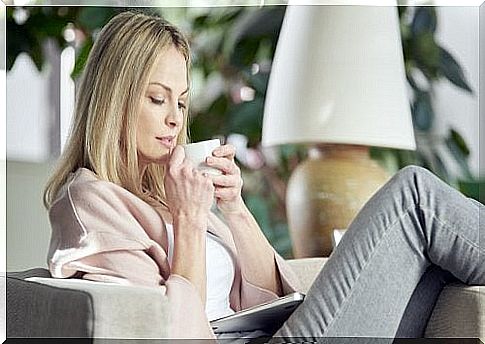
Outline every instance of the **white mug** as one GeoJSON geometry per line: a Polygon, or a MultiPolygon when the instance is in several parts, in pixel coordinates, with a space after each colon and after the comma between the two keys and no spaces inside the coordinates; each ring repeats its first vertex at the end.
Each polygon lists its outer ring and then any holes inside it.
{"type": "Polygon", "coordinates": [[[212,151],[216,148],[220,146],[221,144],[219,139],[212,139],[193,143],[187,144],[183,146],[185,152],[185,156],[192,162],[196,169],[200,171],[215,175],[219,175],[223,173],[215,168],[211,167],[206,164],[206,158],[212,156],[212,151]]]}

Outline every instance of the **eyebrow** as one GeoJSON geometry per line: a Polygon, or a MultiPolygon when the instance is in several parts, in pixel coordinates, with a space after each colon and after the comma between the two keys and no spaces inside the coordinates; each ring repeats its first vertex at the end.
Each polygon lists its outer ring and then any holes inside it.
{"type": "MultiPolygon", "coordinates": [[[[162,87],[168,91],[168,92],[173,93],[173,91],[170,87],[159,82],[150,82],[149,85],[153,85],[152,84],[161,86],[162,87]]],[[[187,89],[183,91],[180,95],[180,96],[184,95],[189,92],[187,91],[189,90],[187,87],[187,89]]]]}

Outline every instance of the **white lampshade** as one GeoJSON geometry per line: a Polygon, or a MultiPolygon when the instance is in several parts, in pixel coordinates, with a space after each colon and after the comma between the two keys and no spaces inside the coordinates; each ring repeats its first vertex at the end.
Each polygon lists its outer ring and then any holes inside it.
{"type": "Polygon", "coordinates": [[[406,84],[397,8],[390,6],[288,6],[276,50],[267,92],[263,124],[262,141],[263,147],[289,143],[338,143],[411,149],[415,149],[415,141],[406,84]]]}

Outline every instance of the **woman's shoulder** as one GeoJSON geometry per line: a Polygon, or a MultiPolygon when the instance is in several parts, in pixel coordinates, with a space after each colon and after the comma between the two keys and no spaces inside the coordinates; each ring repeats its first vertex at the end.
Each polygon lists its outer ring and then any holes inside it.
{"type": "Polygon", "coordinates": [[[152,229],[160,227],[160,218],[155,210],[148,204],[124,188],[114,183],[99,179],[93,171],[82,168],[71,174],[49,211],[49,216],[53,229],[57,228],[61,231],[65,231],[69,228],[73,228],[80,233],[97,232],[122,234],[123,237],[137,237],[147,241],[146,234],[151,233],[152,229]]]}
{"type": "Polygon", "coordinates": [[[131,202],[141,201],[139,198],[124,188],[112,182],[101,179],[92,171],[86,168],[80,168],[71,174],[62,188],[56,201],[63,198],[69,198],[70,202],[81,201],[90,201],[97,200],[111,203],[117,201],[133,201],[131,202]]]}
{"type": "Polygon", "coordinates": [[[64,185],[60,190],[58,196],[51,209],[63,204],[75,209],[84,209],[89,212],[96,213],[100,211],[107,212],[115,211],[120,216],[127,215],[138,217],[144,215],[152,216],[156,213],[153,207],[126,189],[112,182],[100,179],[94,172],[86,168],[80,168],[72,173],[64,185]]]}
{"type": "Polygon", "coordinates": [[[79,168],[74,172],[70,176],[66,182],[67,190],[71,191],[73,190],[77,190],[88,193],[106,189],[120,192],[124,189],[120,186],[108,181],[103,180],[96,175],[95,172],[83,167],[84,168],[79,168]]]}

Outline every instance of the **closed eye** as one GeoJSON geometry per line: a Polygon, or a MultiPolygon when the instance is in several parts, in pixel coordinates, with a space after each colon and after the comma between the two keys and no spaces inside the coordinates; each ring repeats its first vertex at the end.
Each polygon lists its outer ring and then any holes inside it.
{"type": "Polygon", "coordinates": [[[151,102],[158,105],[161,105],[166,102],[165,101],[164,99],[160,99],[152,97],[150,97],[151,102]]]}

